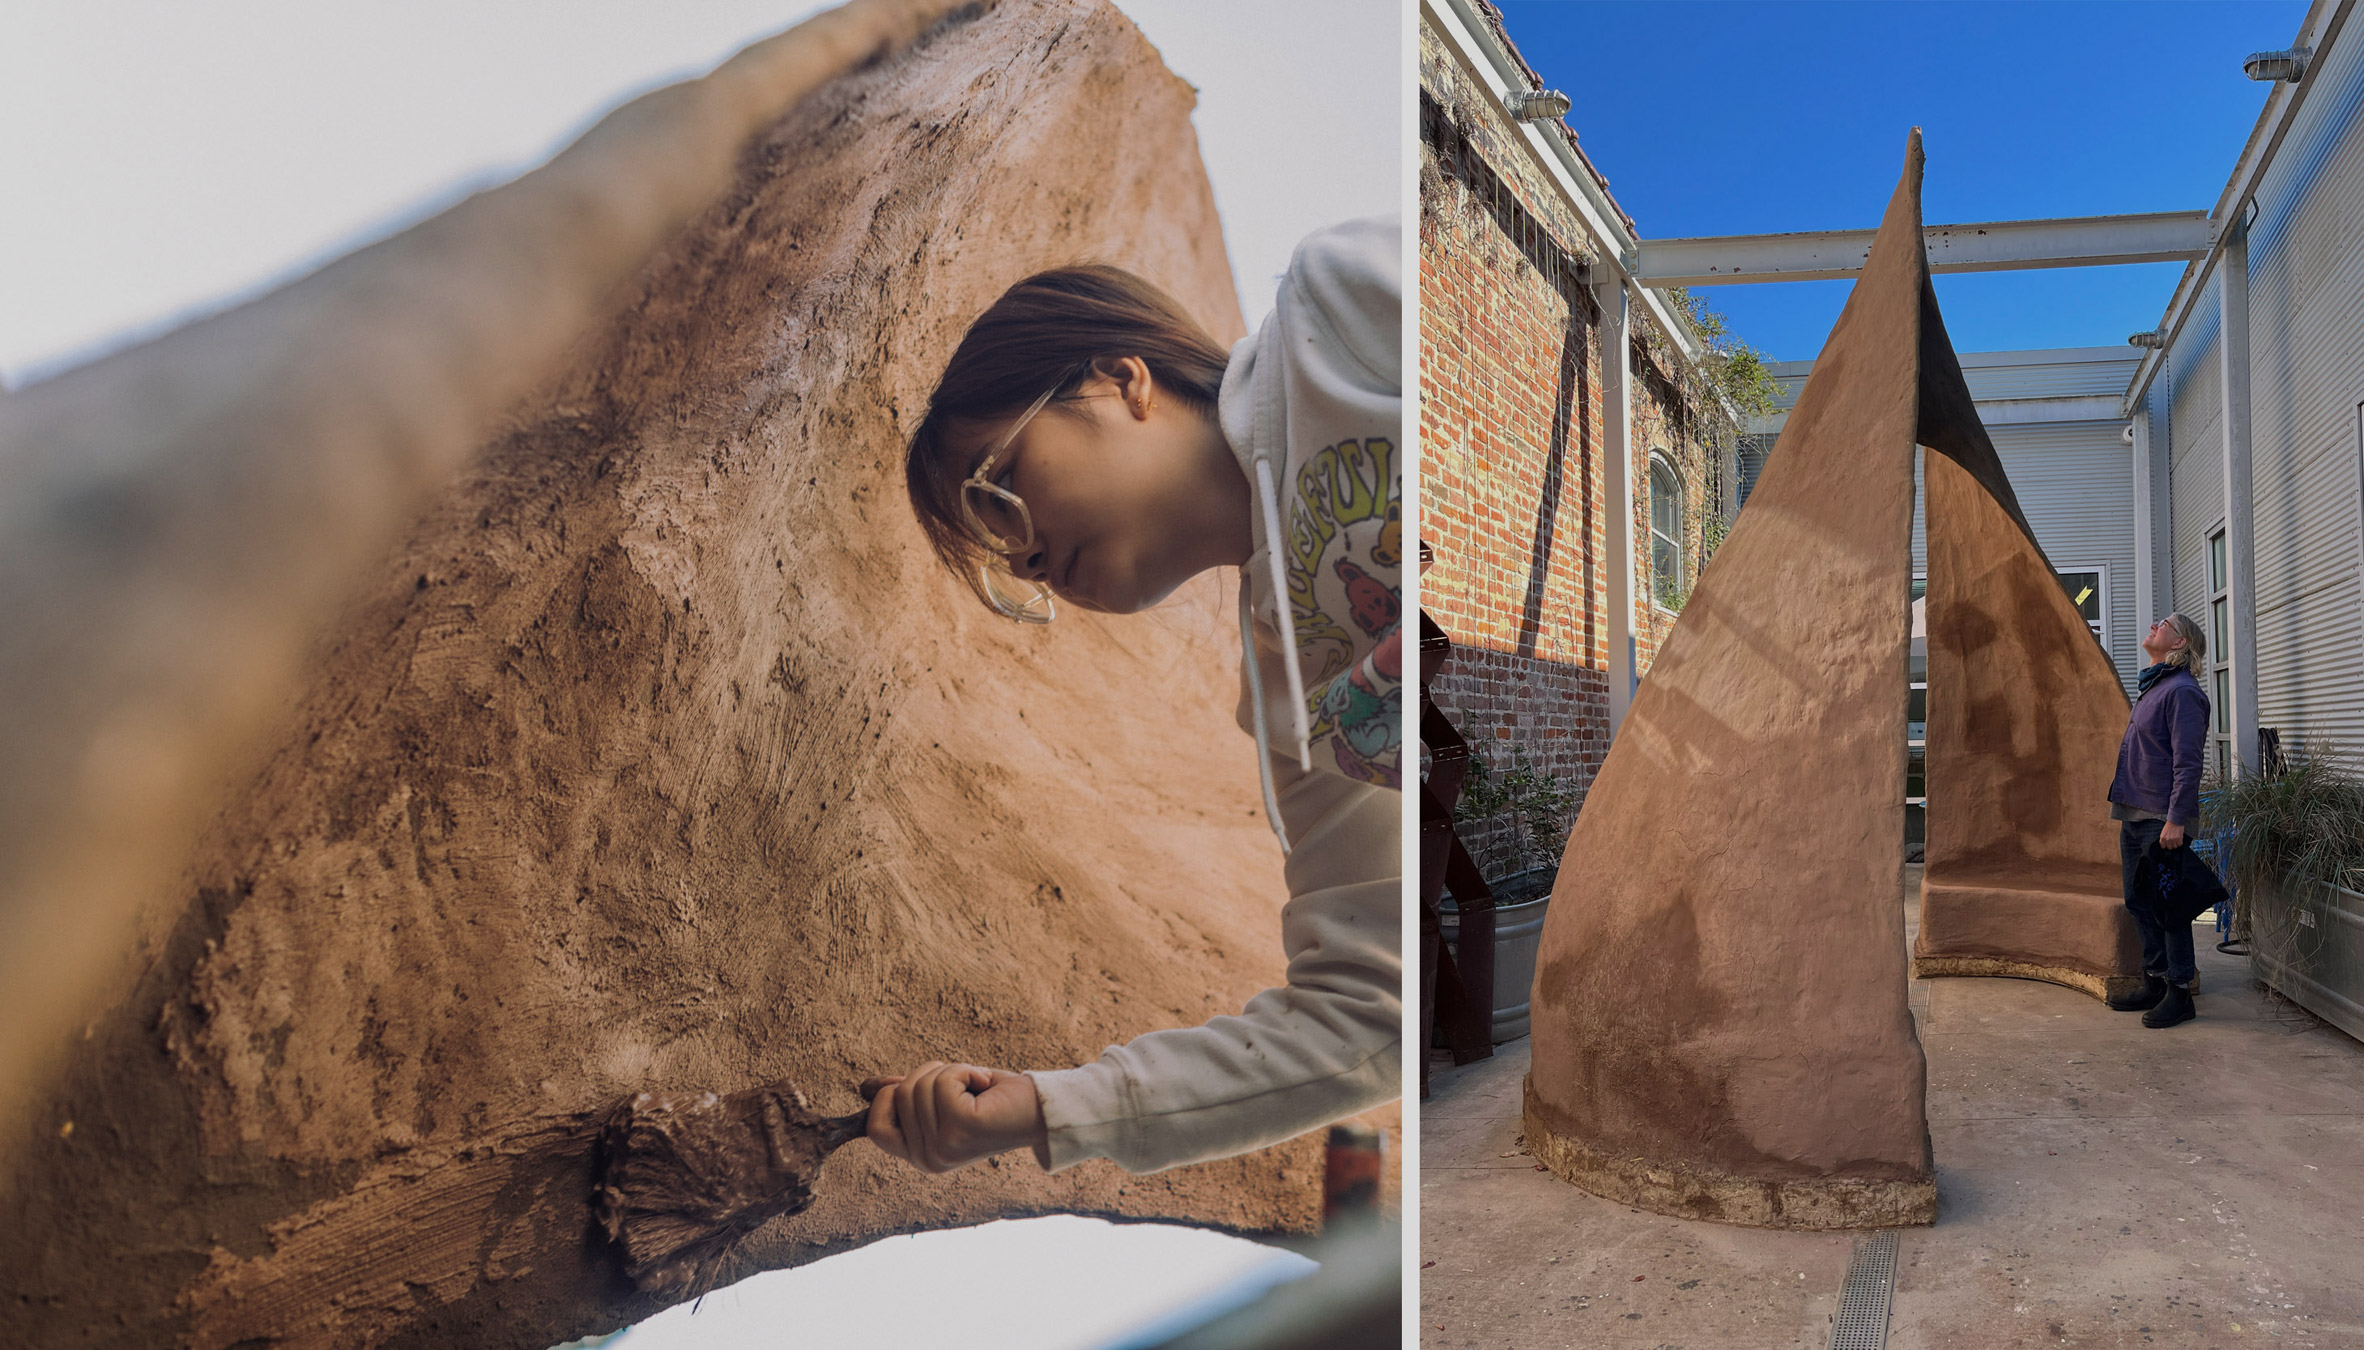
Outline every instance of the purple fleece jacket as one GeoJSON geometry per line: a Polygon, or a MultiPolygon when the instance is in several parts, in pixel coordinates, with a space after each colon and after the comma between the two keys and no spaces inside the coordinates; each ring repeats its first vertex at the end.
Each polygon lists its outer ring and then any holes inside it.
{"type": "Polygon", "coordinates": [[[2135,702],[2121,746],[2109,798],[2113,802],[2164,815],[2188,831],[2196,830],[2199,817],[2199,790],[2210,718],[2210,702],[2191,673],[2177,668],[2162,676],[2135,702]]]}

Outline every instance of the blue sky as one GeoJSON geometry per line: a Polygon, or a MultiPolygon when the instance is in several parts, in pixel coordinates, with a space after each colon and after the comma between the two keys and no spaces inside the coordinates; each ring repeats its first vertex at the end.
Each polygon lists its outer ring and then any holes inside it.
{"type": "MultiPolygon", "coordinates": [[[[1583,3],[1500,0],[1509,34],[1546,82],[1575,100],[1567,120],[1645,238],[1872,227],[1895,184],[1908,128],[1922,126],[1926,145],[1925,220],[1943,223],[2211,208],[2265,103],[2270,86],[2246,80],[2239,66],[2249,52],[2288,46],[2307,12],[2304,0],[1912,3],[1884,0],[1802,3],[1599,0],[1583,3]]],[[[2182,263],[1941,276],[1936,284],[1957,349],[1965,351],[2112,345],[2158,321],[2182,268],[2182,263]]],[[[1813,357],[1843,305],[1849,282],[1703,288],[1708,304],[1730,317],[1735,334],[1778,361],[1813,357]]]]}

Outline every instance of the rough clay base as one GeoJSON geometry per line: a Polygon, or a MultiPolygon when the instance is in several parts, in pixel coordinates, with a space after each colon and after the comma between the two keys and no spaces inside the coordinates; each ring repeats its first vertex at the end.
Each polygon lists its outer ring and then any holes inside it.
{"type": "Polygon", "coordinates": [[[1916,955],[1912,961],[1913,978],[1954,977],[1993,977],[2026,979],[2048,982],[2074,989],[2101,1000],[2132,995],[2142,987],[2142,976],[2105,976],[2083,971],[2000,958],[1916,955]]]}
{"type": "Polygon", "coordinates": [[[1899,1181],[1828,1178],[1769,1180],[1739,1177],[1687,1165],[1605,1155],[1545,1125],[1537,1112],[1531,1078],[1525,1085],[1524,1132],[1528,1152],[1564,1181],[1610,1200],[1670,1216],[1754,1227],[1805,1230],[1861,1229],[1934,1224],[1938,1195],[1933,1177],[1899,1181]]]}

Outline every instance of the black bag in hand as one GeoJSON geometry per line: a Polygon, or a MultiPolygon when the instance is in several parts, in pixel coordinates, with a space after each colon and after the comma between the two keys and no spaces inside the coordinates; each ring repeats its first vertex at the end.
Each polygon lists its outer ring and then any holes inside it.
{"type": "Polygon", "coordinates": [[[2171,849],[2153,843],[2144,847],[2140,864],[2147,881],[2152,911],[2163,924],[2191,924],[2203,912],[2229,899],[2229,893],[2211,866],[2199,859],[2189,844],[2171,849]]]}

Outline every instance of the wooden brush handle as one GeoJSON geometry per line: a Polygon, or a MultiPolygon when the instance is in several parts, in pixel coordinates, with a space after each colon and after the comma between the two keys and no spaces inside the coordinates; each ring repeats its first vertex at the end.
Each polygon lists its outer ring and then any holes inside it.
{"type": "Polygon", "coordinates": [[[819,1129],[825,1152],[832,1152],[855,1139],[866,1137],[868,1110],[861,1110],[842,1117],[831,1118],[822,1123],[819,1129]]]}

